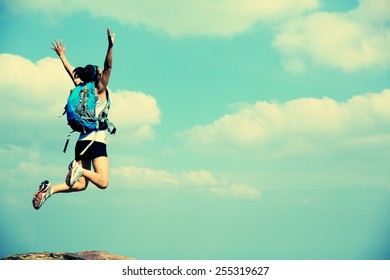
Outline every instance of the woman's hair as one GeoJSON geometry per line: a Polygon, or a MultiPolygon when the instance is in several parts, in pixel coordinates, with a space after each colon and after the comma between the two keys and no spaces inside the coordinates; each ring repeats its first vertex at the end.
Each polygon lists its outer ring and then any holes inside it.
{"type": "Polygon", "coordinates": [[[98,66],[89,64],[84,67],[78,67],[73,70],[73,71],[75,78],[77,78],[81,79],[85,83],[93,81],[94,83],[98,82],[98,66]]]}

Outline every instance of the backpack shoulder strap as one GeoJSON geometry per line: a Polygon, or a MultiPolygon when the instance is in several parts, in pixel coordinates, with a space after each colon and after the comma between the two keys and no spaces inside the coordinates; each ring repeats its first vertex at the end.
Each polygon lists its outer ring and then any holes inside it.
{"type": "Polygon", "coordinates": [[[107,103],[111,103],[110,102],[109,92],[107,88],[106,89],[106,93],[107,103]]]}
{"type": "Polygon", "coordinates": [[[107,118],[109,109],[110,109],[110,104],[111,102],[109,96],[109,92],[107,88],[106,89],[106,97],[107,101],[105,106],[101,113],[100,112],[99,118],[104,117],[102,118],[107,118]]]}
{"type": "Polygon", "coordinates": [[[88,89],[90,91],[94,91],[95,89],[95,83],[91,81],[91,82],[86,83],[85,85],[88,89]]]}

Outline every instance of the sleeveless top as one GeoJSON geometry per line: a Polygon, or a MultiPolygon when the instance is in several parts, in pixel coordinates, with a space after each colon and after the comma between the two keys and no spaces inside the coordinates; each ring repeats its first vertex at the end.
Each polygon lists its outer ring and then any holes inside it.
{"type": "MultiPolygon", "coordinates": [[[[100,142],[106,144],[106,137],[108,134],[108,130],[106,129],[107,130],[102,130],[94,131],[87,133],[80,133],[80,135],[78,139],[78,141],[87,141],[85,140],[100,142]]],[[[101,100],[99,97],[96,103],[96,104],[95,116],[96,115],[97,116],[102,112],[105,107],[107,103],[108,102],[101,100]]]]}

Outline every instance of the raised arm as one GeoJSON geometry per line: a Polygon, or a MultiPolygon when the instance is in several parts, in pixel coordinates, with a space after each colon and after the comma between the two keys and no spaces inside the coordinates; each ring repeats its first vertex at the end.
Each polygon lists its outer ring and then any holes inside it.
{"type": "Polygon", "coordinates": [[[102,77],[99,82],[98,87],[98,89],[99,93],[105,91],[106,88],[108,84],[111,73],[113,56],[113,50],[114,40],[115,34],[111,34],[110,28],[107,28],[108,46],[108,47],[104,63],[104,68],[102,73],[102,77]]]}
{"type": "Polygon", "coordinates": [[[62,40],[59,41],[59,43],[57,39],[55,42],[52,42],[52,46],[50,48],[55,51],[61,60],[62,63],[66,71],[70,77],[75,86],[76,86],[82,81],[79,79],[74,77],[73,71],[74,69],[70,64],[67,59],[65,55],[66,46],[63,46],[62,40]]]}

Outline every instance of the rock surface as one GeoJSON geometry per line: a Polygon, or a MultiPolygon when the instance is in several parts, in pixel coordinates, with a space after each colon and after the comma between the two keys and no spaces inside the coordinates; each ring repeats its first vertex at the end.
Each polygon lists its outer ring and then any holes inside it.
{"type": "Polygon", "coordinates": [[[16,254],[8,256],[1,260],[134,260],[134,258],[130,258],[125,256],[116,255],[105,251],[84,251],[82,252],[77,252],[73,253],[65,252],[44,252],[34,253],[16,254]]]}

